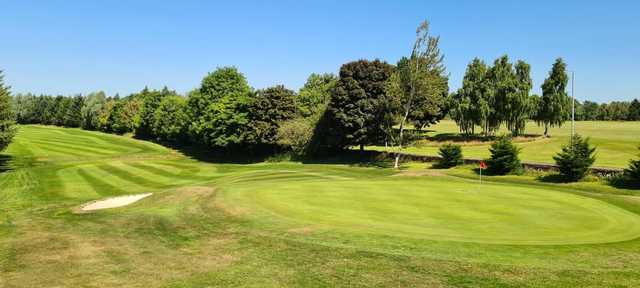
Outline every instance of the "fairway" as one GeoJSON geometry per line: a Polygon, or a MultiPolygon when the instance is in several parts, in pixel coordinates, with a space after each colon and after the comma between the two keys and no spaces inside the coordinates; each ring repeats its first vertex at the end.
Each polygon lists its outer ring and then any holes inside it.
{"type": "Polygon", "coordinates": [[[270,214],[277,222],[289,222],[292,226],[303,225],[312,230],[316,227],[333,229],[345,232],[435,240],[504,244],[529,244],[544,245],[602,243],[630,240],[640,236],[640,216],[597,200],[551,190],[532,187],[522,187],[488,183],[480,185],[476,182],[443,177],[432,179],[413,179],[361,180],[316,180],[296,181],[295,173],[281,173],[279,177],[274,177],[264,181],[235,184],[225,190],[224,196],[230,205],[245,207],[256,213],[255,218],[266,219],[270,214]]]}
{"type": "MultiPolygon", "coordinates": [[[[627,167],[631,159],[635,159],[640,143],[640,122],[634,121],[625,122],[605,121],[577,121],[576,126],[576,133],[590,138],[590,143],[596,147],[596,161],[594,166],[600,167],[623,168],[627,167]]],[[[522,148],[521,159],[526,162],[541,163],[554,163],[553,156],[561,151],[561,147],[569,142],[571,131],[571,123],[566,121],[562,127],[554,127],[550,129],[550,138],[533,138],[516,144],[522,148]]],[[[459,130],[454,121],[450,120],[444,120],[439,123],[425,129],[430,137],[447,139],[453,136],[458,140],[464,140],[458,135],[459,130]]],[[[463,146],[463,157],[480,159],[488,158],[490,142],[481,143],[475,142],[456,142],[463,146]]],[[[421,155],[429,155],[434,156],[438,155],[438,147],[449,140],[436,141],[432,139],[405,148],[403,152],[421,155]]],[[[532,122],[528,122],[525,133],[539,136],[543,134],[543,128],[532,122]]],[[[386,148],[382,146],[370,146],[366,149],[385,151],[394,151],[392,147],[386,148]]],[[[503,127],[497,134],[509,132],[503,127]]]]}
{"type": "Polygon", "coordinates": [[[640,197],[635,190],[618,189],[595,182],[568,184],[547,184],[525,176],[487,177],[481,186],[469,166],[450,170],[428,170],[426,164],[412,163],[406,172],[354,164],[318,164],[293,162],[240,164],[203,162],[157,144],[98,132],[26,124],[3,156],[8,168],[0,173],[0,287],[338,287],[549,287],[608,287],[613,286],[632,287],[640,285],[640,197]],[[77,213],[88,203],[125,195],[150,195],[124,207],[77,213]]]}

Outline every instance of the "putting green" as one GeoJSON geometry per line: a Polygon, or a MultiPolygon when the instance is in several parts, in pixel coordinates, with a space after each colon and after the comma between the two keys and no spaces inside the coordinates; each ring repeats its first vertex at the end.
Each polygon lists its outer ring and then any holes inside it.
{"type": "Polygon", "coordinates": [[[302,177],[290,173],[274,173],[260,181],[237,181],[224,187],[222,197],[224,205],[243,211],[256,221],[269,222],[278,226],[305,227],[310,231],[321,230],[350,234],[389,237],[498,244],[548,245],[605,243],[629,240],[640,236],[640,217],[625,210],[598,200],[557,191],[538,186],[518,186],[487,183],[480,185],[476,182],[449,177],[383,177],[375,179],[341,180],[302,177]]]}

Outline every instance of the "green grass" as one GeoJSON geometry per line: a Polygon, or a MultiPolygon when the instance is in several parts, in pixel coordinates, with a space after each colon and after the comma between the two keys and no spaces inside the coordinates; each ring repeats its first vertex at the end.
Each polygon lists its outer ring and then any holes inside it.
{"type": "MultiPolygon", "coordinates": [[[[596,146],[597,159],[594,165],[600,167],[623,168],[627,167],[630,160],[637,157],[640,140],[640,122],[589,121],[578,121],[576,125],[576,132],[591,139],[590,143],[596,146]]],[[[531,141],[525,141],[517,144],[522,148],[521,159],[524,161],[542,163],[554,163],[553,156],[561,150],[561,146],[569,142],[571,131],[571,123],[567,122],[561,127],[550,128],[551,137],[547,139],[537,138],[531,141]]],[[[435,137],[439,135],[441,139],[447,139],[447,136],[457,136],[459,131],[455,123],[450,120],[445,120],[427,129],[427,136],[435,137]]],[[[459,143],[463,146],[463,156],[469,158],[486,158],[490,155],[488,150],[490,143],[475,142],[459,143]]],[[[423,155],[438,155],[438,148],[444,141],[431,140],[408,147],[403,151],[409,153],[423,155]]],[[[542,135],[544,129],[532,122],[528,122],[525,133],[529,134],[542,135]]],[[[370,146],[366,149],[383,151],[393,149],[382,146],[370,146]]],[[[508,133],[503,127],[499,133],[508,133]]]]}
{"type": "Polygon", "coordinates": [[[543,183],[535,175],[487,177],[481,186],[469,166],[446,170],[427,169],[426,164],[408,163],[400,174],[387,168],[359,167],[354,165],[283,163],[225,164],[200,162],[156,144],[118,136],[80,130],[40,126],[21,126],[16,140],[3,155],[9,156],[9,170],[0,173],[0,287],[337,287],[640,287],[640,191],[614,188],[596,180],[569,184],[543,183]],[[83,214],[72,213],[85,202],[111,196],[149,192],[155,194],[129,206],[83,214]]]}

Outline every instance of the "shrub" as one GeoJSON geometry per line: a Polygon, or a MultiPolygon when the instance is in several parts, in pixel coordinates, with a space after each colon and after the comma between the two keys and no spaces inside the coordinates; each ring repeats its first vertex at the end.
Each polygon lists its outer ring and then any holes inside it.
{"type": "Polygon", "coordinates": [[[448,168],[453,167],[459,165],[463,163],[463,159],[461,147],[460,145],[452,144],[448,143],[443,145],[439,149],[439,154],[441,157],[437,164],[437,167],[442,168],[448,168]]]}
{"type": "Polygon", "coordinates": [[[491,157],[485,161],[487,165],[487,173],[490,174],[495,175],[518,174],[522,172],[522,166],[518,156],[520,152],[520,148],[519,148],[513,144],[511,138],[505,136],[501,136],[490,146],[491,157]]]}
{"type": "Polygon", "coordinates": [[[625,170],[625,176],[626,176],[632,181],[638,184],[640,184],[640,159],[636,160],[631,160],[630,163],[629,167],[625,170]]]}
{"type": "Polygon", "coordinates": [[[595,151],[595,147],[590,147],[588,138],[583,138],[578,135],[574,135],[570,144],[562,147],[562,151],[553,157],[559,167],[560,174],[566,181],[577,181],[583,178],[587,173],[589,168],[595,161],[595,157],[593,154],[595,151]]]}

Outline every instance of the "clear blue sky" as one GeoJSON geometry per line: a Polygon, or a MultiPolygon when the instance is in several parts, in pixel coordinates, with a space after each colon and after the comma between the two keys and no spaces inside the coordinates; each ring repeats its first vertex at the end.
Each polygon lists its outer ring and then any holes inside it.
{"type": "Polygon", "coordinates": [[[166,85],[182,93],[196,87],[205,74],[219,66],[235,65],[246,75],[251,85],[257,88],[281,84],[297,90],[311,72],[337,72],[341,64],[352,60],[378,58],[394,63],[400,57],[409,53],[416,27],[423,18],[431,21],[432,33],[441,36],[441,48],[445,55],[452,91],[459,87],[467,63],[475,56],[488,62],[505,53],[513,59],[523,59],[531,64],[536,94],[555,57],[561,56],[576,73],[576,94],[578,98],[598,101],[629,100],[640,96],[640,1],[326,1],[192,1],[3,1],[1,5],[0,28],[0,69],[5,70],[5,79],[14,92],[28,92],[58,94],[84,93],[97,90],[125,95],[145,87],[159,88],[166,85]]]}

